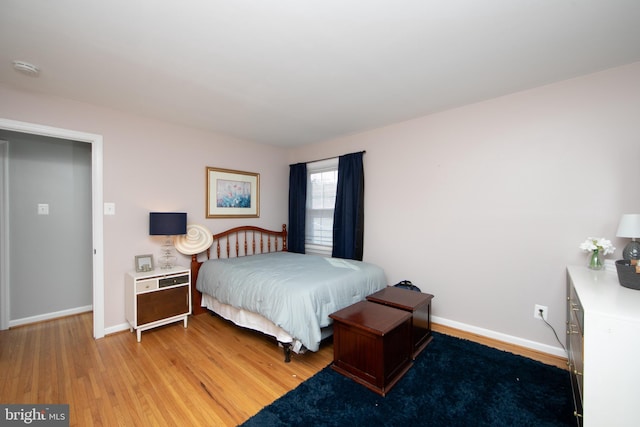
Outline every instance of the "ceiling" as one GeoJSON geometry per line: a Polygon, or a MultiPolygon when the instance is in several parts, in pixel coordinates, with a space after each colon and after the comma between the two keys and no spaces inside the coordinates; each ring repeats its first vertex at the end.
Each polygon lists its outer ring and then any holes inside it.
{"type": "Polygon", "coordinates": [[[327,140],[612,67],[640,61],[640,0],[271,0],[106,0],[1,0],[0,5],[0,84],[91,103],[262,143],[287,147],[327,140]],[[28,61],[41,69],[39,77],[28,77],[12,69],[12,60],[28,61]]]}

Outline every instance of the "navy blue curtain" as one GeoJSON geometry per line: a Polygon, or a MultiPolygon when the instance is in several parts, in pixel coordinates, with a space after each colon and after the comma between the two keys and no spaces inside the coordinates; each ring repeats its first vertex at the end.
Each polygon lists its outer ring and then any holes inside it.
{"type": "Polygon", "coordinates": [[[289,215],[288,222],[289,226],[288,235],[288,251],[305,254],[305,230],[306,208],[307,182],[307,167],[305,163],[290,165],[289,190],[289,215]]]}
{"type": "Polygon", "coordinates": [[[344,155],[339,157],[337,192],[334,214],[333,235],[333,257],[358,260],[363,260],[364,214],[364,189],[363,152],[344,155]]]}

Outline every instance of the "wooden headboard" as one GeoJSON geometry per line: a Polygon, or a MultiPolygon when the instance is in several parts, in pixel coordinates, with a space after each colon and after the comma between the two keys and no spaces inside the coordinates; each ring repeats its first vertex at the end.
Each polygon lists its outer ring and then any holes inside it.
{"type": "MultiPolygon", "coordinates": [[[[204,252],[207,260],[212,258],[212,250],[214,259],[248,256],[265,253],[287,251],[287,235],[286,224],[283,224],[281,231],[269,230],[253,226],[240,226],[213,235],[213,243],[211,247],[204,252]]],[[[196,288],[196,283],[199,271],[202,261],[198,261],[198,254],[193,254],[191,261],[191,278],[192,312],[194,315],[206,312],[205,308],[201,307],[201,294],[196,288]]]]}

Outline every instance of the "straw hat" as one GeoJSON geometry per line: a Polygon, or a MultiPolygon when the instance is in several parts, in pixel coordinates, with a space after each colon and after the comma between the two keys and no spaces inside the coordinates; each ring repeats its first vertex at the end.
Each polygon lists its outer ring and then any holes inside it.
{"type": "Polygon", "coordinates": [[[203,252],[213,244],[213,238],[212,234],[205,226],[193,224],[187,225],[187,234],[176,236],[174,244],[176,249],[182,254],[189,255],[197,254],[203,252]]]}

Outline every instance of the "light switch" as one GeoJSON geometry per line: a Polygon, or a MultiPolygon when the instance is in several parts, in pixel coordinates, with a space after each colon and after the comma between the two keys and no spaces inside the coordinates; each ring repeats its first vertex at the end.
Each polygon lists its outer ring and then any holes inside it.
{"type": "Polygon", "coordinates": [[[49,205],[47,204],[39,204],[38,203],[37,208],[38,215],[49,215],[49,205]]]}
{"type": "Polygon", "coordinates": [[[109,203],[104,203],[104,215],[115,215],[115,203],[107,202],[109,203]]]}

